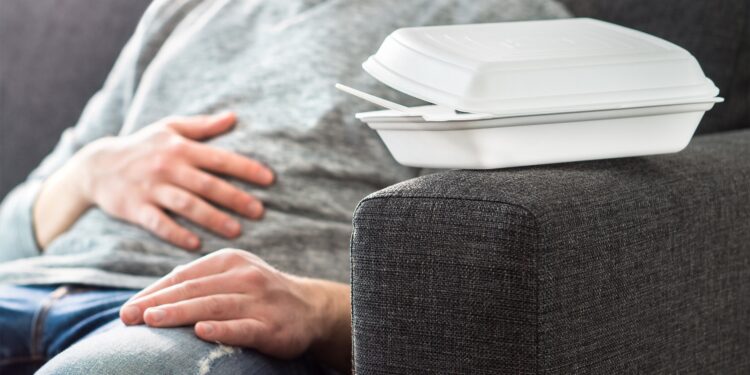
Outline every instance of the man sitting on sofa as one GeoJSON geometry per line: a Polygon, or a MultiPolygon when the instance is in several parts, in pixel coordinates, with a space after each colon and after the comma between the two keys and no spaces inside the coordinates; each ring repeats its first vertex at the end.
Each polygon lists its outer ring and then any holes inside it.
{"type": "Polygon", "coordinates": [[[101,91],[90,100],[77,125],[64,133],[56,149],[28,179],[5,199],[0,212],[0,333],[0,373],[32,371],[50,359],[41,373],[127,373],[275,371],[281,373],[326,373],[331,368],[348,371],[351,348],[348,246],[351,216],[357,202],[368,193],[416,175],[415,170],[396,165],[372,131],[357,123],[352,114],[365,108],[361,102],[335,93],[333,83],[342,81],[391,98],[395,96],[367,79],[358,66],[394,28],[409,26],[563,17],[567,11],[551,0],[345,1],[341,0],[241,1],[158,0],[148,9],[101,91]]]}

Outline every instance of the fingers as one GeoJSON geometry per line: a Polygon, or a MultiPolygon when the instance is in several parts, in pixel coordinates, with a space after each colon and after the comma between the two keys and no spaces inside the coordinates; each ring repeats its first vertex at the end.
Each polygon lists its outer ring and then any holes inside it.
{"type": "Polygon", "coordinates": [[[143,323],[143,312],[150,308],[206,296],[230,293],[238,293],[242,291],[240,285],[233,274],[224,272],[219,274],[211,275],[204,277],[190,280],[174,285],[169,286],[146,295],[138,295],[130,299],[123,307],[122,321],[127,324],[138,324],[143,323]],[[126,315],[124,310],[128,310],[126,315]]]}
{"type": "Polygon", "coordinates": [[[172,327],[192,324],[204,320],[226,320],[239,319],[252,313],[246,311],[251,308],[251,304],[246,302],[247,298],[240,294],[219,294],[217,295],[211,295],[159,306],[146,309],[143,316],[144,320],[149,326],[156,327],[172,327]]]}
{"type": "Polygon", "coordinates": [[[195,250],[200,246],[200,241],[197,236],[178,224],[160,209],[152,205],[143,205],[131,211],[129,220],[151,232],[162,239],[175,245],[190,250],[195,250]]]}
{"type": "Polygon", "coordinates": [[[252,219],[259,219],[263,213],[263,206],[260,201],[224,180],[203,171],[186,165],[176,166],[176,170],[172,182],[186,188],[190,191],[236,212],[252,219]]]}
{"type": "Polygon", "coordinates": [[[257,161],[242,156],[231,152],[215,148],[201,143],[191,142],[187,148],[187,156],[191,163],[201,168],[209,170],[242,179],[248,182],[263,186],[267,186],[273,183],[274,177],[272,171],[257,161]]]}
{"type": "MultiPolygon", "coordinates": [[[[189,156],[191,162],[200,167],[239,178],[249,182],[264,186],[270,185],[274,179],[272,171],[258,162],[234,153],[214,148],[198,142],[188,142],[189,156]]],[[[227,131],[236,123],[236,115],[231,112],[225,112],[216,115],[206,116],[176,117],[167,119],[167,126],[186,138],[194,140],[199,140],[217,135],[227,131]]]]}
{"type": "Polygon", "coordinates": [[[263,322],[252,319],[240,319],[236,320],[219,321],[213,320],[201,321],[195,325],[195,332],[198,337],[206,341],[213,342],[218,342],[226,345],[235,346],[252,347],[262,352],[269,352],[268,348],[271,338],[268,327],[263,322]]]}
{"type": "Polygon", "coordinates": [[[218,251],[197,259],[186,265],[177,267],[171,272],[153,284],[131,297],[129,301],[134,301],[140,298],[165,288],[185,282],[189,280],[196,279],[215,274],[222,273],[228,270],[239,261],[241,261],[241,255],[232,253],[238,250],[227,249],[218,251]]]}
{"type": "Polygon", "coordinates": [[[195,140],[199,140],[215,136],[225,132],[232,128],[236,121],[236,115],[232,112],[224,112],[214,115],[204,115],[184,117],[168,118],[167,126],[173,129],[183,136],[195,140]]]}
{"type": "Polygon", "coordinates": [[[152,197],[155,203],[200,225],[228,238],[233,238],[239,235],[241,230],[240,224],[235,220],[225,213],[212,206],[196,196],[186,191],[172,185],[162,184],[155,187],[152,193],[152,197]]]}

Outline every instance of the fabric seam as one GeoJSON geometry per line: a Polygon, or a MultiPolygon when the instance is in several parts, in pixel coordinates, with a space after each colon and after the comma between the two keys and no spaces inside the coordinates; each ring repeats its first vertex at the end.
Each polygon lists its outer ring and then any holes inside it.
{"type": "Polygon", "coordinates": [[[384,200],[393,198],[414,199],[432,199],[455,200],[469,201],[493,203],[499,203],[518,208],[529,214],[534,220],[535,224],[538,228],[538,223],[537,216],[526,207],[518,204],[492,199],[468,198],[445,196],[412,195],[403,196],[397,195],[381,195],[379,196],[367,197],[361,200],[355,208],[354,213],[356,215],[363,203],[378,200],[384,200]]]}
{"type": "Polygon", "coordinates": [[[59,287],[49,294],[47,298],[43,302],[33,319],[33,325],[31,347],[31,358],[34,359],[44,360],[45,357],[43,343],[43,329],[46,318],[54,302],[66,295],[69,291],[68,286],[64,285],[59,287]]]}

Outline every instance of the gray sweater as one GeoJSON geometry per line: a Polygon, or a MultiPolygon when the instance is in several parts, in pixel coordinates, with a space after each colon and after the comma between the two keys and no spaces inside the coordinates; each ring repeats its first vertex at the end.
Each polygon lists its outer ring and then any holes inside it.
{"type": "Polygon", "coordinates": [[[373,191],[417,175],[419,171],[397,165],[374,132],[354,119],[355,112],[374,109],[369,105],[332,89],[340,81],[405,104],[418,104],[373,80],[359,66],[390,32],[404,26],[487,22],[568,16],[563,6],[549,0],[159,0],[150,6],[110,74],[103,88],[90,100],[76,126],[64,132],[57,147],[31,175],[28,180],[7,196],[0,208],[0,283],[27,284],[74,283],[104,286],[142,288],[175,267],[217,249],[232,247],[252,251],[283,271],[346,282],[349,274],[348,245],[351,232],[351,215],[358,201],[373,191]],[[272,167],[277,175],[277,183],[266,190],[234,180],[230,182],[263,200],[268,210],[262,221],[241,220],[244,234],[233,240],[222,239],[181,219],[177,221],[202,236],[202,250],[192,254],[159,240],[142,229],[110,217],[98,209],[90,209],[41,254],[33,236],[31,208],[42,181],[84,145],[103,136],[128,135],[165,116],[213,113],[227,108],[238,112],[238,125],[230,132],[207,143],[255,158],[272,167]]]}

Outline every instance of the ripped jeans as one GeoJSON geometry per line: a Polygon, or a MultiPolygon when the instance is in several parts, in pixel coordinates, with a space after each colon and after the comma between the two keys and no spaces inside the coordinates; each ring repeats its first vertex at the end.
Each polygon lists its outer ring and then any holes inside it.
{"type": "Polygon", "coordinates": [[[173,328],[150,328],[146,326],[123,326],[118,317],[120,306],[137,291],[130,290],[98,288],[65,285],[61,286],[0,286],[0,374],[31,374],[38,370],[38,374],[324,374],[336,374],[306,357],[285,361],[268,357],[252,350],[205,342],[195,336],[191,327],[173,328]]]}

